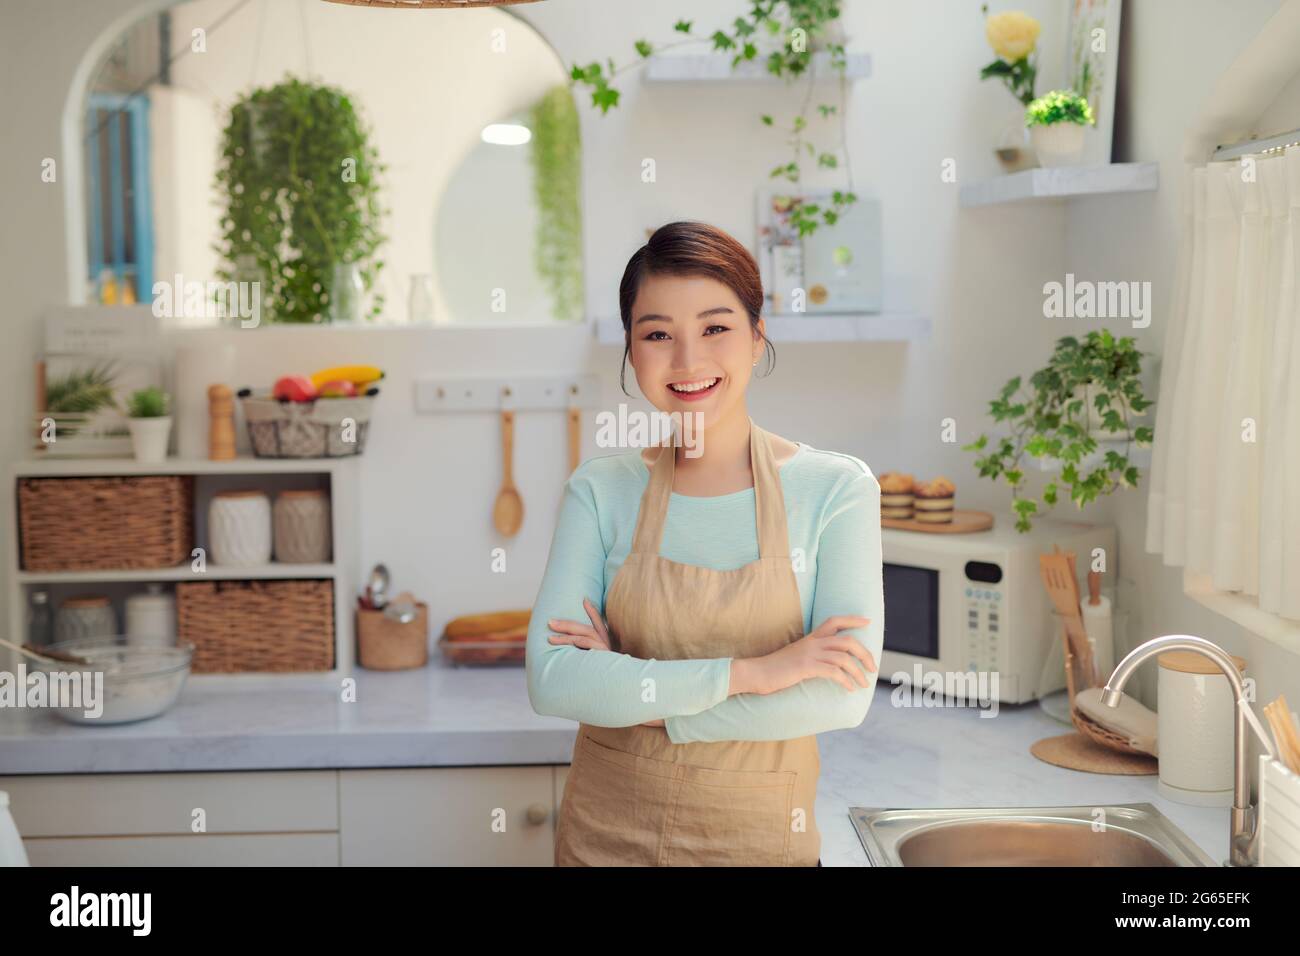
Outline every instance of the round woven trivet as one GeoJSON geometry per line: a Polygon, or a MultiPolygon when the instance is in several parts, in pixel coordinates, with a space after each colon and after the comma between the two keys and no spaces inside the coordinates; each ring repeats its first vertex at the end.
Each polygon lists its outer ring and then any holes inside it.
{"type": "Polygon", "coordinates": [[[1116,775],[1151,775],[1158,773],[1158,762],[1156,757],[1143,754],[1127,754],[1118,752],[1098,744],[1078,732],[1040,739],[1030,747],[1031,754],[1044,762],[1069,769],[1087,772],[1116,775]]]}

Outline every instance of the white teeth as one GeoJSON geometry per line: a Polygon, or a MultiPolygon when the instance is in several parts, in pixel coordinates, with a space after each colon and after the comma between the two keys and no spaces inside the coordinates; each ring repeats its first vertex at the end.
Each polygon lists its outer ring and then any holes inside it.
{"type": "Polygon", "coordinates": [[[680,392],[693,392],[703,390],[709,388],[719,380],[718,377],[700,382],[685,384],[672,384],[669,386],[672,390],[680,392]]]}

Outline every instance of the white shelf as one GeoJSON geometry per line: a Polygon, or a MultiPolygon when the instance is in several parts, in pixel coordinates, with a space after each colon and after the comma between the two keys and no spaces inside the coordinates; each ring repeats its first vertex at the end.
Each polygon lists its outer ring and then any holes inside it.
{"type": "Polygon", "coordinates": [[[14,474],[21,477],[50,476],[105,476],[197,474],[236,474],[335,473],[356,461],[359,456],[332,458],[287,459],[244,457],[221,461],[201,459],[188,460],[169,458],[159,463],[141,463],[132,458],[81,458],[49,456],[18,462],[14,467],[14,474]]]}
{"type": "Polygon", "coordinates": [[[1159,183],[1159,168],[1157,163],[1122,163],[1094,166],[1068,166],[1031,169],[963,185],[960,190],[960,205],[970,207],[1034,200],[1064,199],[1074,197],[1131,192],[1155,191],[1159,183]]]}
{"type": "Polygon", "coordinates": [[[226,567],[209,563],[204,572],[195,572],[188,563],[170,568],[119,570],[84,570],[55,572],[21,571],[15,576],[19,584],[75,584],[129,582],[140,583],[215,580],[265,580],[309,578],[314,579],[337,579],[340,575],[336,564],[271,564],[248,567],[226,567]]]}
{"type": "MultiPolygon", "coordinates": [[[[768,69],[765,55],[761,54],[752,60],[742,62],[732,67],[733,52],[710,52],[709,53],[653,55],[649,58],[642,73],[643,82],[652,83],[696,82],[725,82],[784,81],[786,77],[773,75],[768,69]]],[[[827,52],[813,53],[809,70],[798,76],[797,80],[804,80],[810,71],[819,80],[837,80],[842,74],[831,66],[831,54],[827,52]]],[[[868,78],[871,72],[871,57],[865,53],[846,53],[844,77],[850,80],[868,78]]]]}
{"type": "MultiPolygon", "coordinates": [[[[774,342],[874,342],[913,341],[927,339],[931,332],[931,319],[917,313],[895,312],[840,315],[816,314],[789,316],[764,316],[767,336],[774,342]]],[[[596,327],[598,340],[601,344],[620,345],[624,343],[624,333],[621,320],[617,318],[605,318],[598,321],[596,327]]]]}

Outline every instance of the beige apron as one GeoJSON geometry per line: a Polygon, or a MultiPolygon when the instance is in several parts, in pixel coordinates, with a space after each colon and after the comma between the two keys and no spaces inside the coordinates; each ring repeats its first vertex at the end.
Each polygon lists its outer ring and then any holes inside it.
{"type": "MultiPolygon", "coordinates": [[[[814,809],[820,762],[815,735],[786,740],[672,743],[663,727],[604,728],[580,723],[557,824],[555,865],[674,866],[817,866],[820,844],[814,809]]],[[[641,501],[632,549],[611,585],[605,611],[613,649],[642,659],[745,658],[766,655],[804,636],[802,606],[790,554],[783,493],[768,434],[750,419],[750,446],[760,558],[740,568],[722,571],[674,562],[658,555],[675,472],[675,448],[670,444],[661,449],[641,501]]]]}

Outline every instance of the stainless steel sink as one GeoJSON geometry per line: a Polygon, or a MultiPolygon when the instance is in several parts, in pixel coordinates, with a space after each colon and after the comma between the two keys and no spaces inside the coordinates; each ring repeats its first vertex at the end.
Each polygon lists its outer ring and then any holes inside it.
{"type": "Polygon", "coordinates": [[[1150,802],[1120,805],[1053,807],[928,809],[849,808],[852,821],[873,866],[1089,866],[1108,867],[1213,866],[1217,865],[1150,802]]]}

